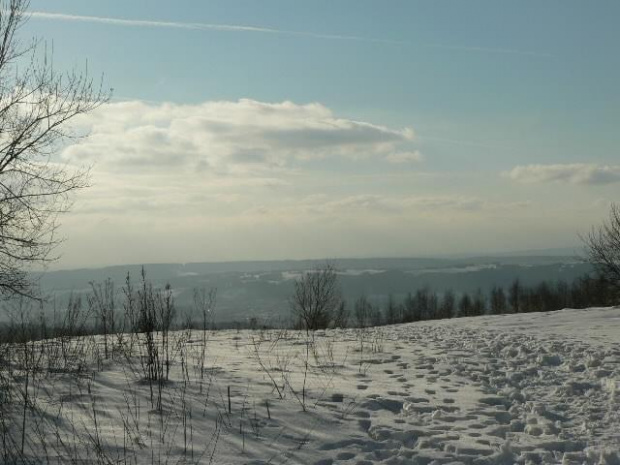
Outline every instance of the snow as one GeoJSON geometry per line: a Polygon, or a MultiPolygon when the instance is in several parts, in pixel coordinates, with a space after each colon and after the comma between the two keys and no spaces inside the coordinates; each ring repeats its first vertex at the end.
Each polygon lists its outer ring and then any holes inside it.
{"type": "MultiPolygon", "coordinates": [[[[376,269],[346,269],[342,270],[336,270],[337,274],[343,276],[355,276],[370,275],[381,274],[386,272],[386,270],[376,269]]],[[[281,273],[283,281],[294,280],[299,279],[303,273],[302,271],[284,271],[281,273]]],[[[306,271],[312,271],[311,269],[306,271]]]]}
{"type": "Polygon", "coordinates": [[[406,271],[406,273],[417,275],[437,273],[450,273],[454,274],[476,272],[480,271],[497,269],[499,265],[495,264],[480,264],[476,265],[471,265],[459,266],[444,268],[427,268],[419,270],[414,270],[406,271]]]}
{"type": "MultiPolygon", "coordinates": [[[[594,309],[457,319],[389,326],[380,328],[319,331],[310,336],[298,331],[209,331],[204,370],[199,369],[203,332],[175,332],[171,337],[172,357],[169,381],[162,386],[162,411],[151,405],[149,385],[142,375],[137,338],[131,351],[129,335],[124,336],[109,360],[101,359],[102,337],[74,340],[69,364],[49,350],[29,394],[34,405],[27,415],[27,455],[43,463],[116,463],[311,464],[528,464],[620,464],[620,308],[594,309]]],[[[20,438],[21,411],[16,407],[13,435],[20,438]]],[[[58,347],[58,341],[46,341],[41,346],[58,347]]]]}

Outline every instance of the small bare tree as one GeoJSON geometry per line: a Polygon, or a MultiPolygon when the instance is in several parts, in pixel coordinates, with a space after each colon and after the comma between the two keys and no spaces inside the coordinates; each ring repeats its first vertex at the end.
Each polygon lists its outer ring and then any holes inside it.
{"type": "Polygon", "coordinates": [[[589,260],[595,267],[601,278],[611,287],[614,292],[616,301],[620,298],[620,205],[612,203],[608,220],[599,226],[593,228],[588,235],[582,238],[585,244],[587,256],[589,260]]]}
{"type": "Polygon", "coordinates": [[[70,193],[87,185],[87,171],[71,169],[56,157],[63,142],[74,135],[68,125],[75,117],[90,112],[108,100],[108,95],[88,77],[88,71],[63,73],[56,72],[48,54],[42,51],[37,41],[24,45],[18,39],[17,32],[27,19],[28,0],[0,0],[0,293],[7,295],[18,295],[34,296],[34,291],[26,271],[33,265],[42,264],[55,258],[50,254],[59,241],[57,236],[58,216],[70,208],[70,193]]]}
{"type": "Polygon", "coordinates": [[[194,308],[202,318],[202,344],[199,363],[200,367],[200,392],[202,395],[204,380],[206,356],[208,337],[207,329],[209,329],[209,325],[213,323],[213,319],[217,300],[217,288],[212,288],[207,291],[205,287],[198,289],[194,289],[194,308]]]}
{"type": "Polygon", "coordinates": [[[296,281],[293,295],[290,302],[293,315],[302,328],[308,332],[326,328],[333,322],[342,301],[338,278],[335,267],[329,263],[321,267],[306,272],[296,281]]]}
{"type": "Polygon", "coordinates": [[[354,312],[358,327],[363,328],[370,326],[372,317],[374,310],[372,305],[368,298],[364,295],[361,295],[356,301],[354,305],[354,312]]]}
{"type": "Polygon", "coordinates": [[[92,293],[88,298],[89,307],[97,319],[100,325],[99,329],[103,335],[104,341],[104,354],[106,359],[109,359],[108,335],[112,334],[116,331],[115,322],[115,298],[114,283],[109,277],[102,283],[90,282],[92,293]]]}

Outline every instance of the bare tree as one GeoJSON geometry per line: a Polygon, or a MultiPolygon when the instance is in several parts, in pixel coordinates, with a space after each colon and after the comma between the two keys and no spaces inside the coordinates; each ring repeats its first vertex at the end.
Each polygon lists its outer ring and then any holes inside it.
{"type": "Polygon", "coordinates": [[[202,316],[202,343],[199,362],[200,366],[200,392],[202,395],[204,381],[207,343],[208,337],[207,330],[209,329],[209,325],[213,326],[213,319],[216,305],[217,295],[217,288],[211,288],[208,292],[205,287],[198,289],[194,289],[193,300],[194,298],[194,308],[202,316]]]}
{"type": "Polygon", "coordinates": [[[502,287],[493,286],[491,292],[490,301],[491,313],[497,315],[506,313],[508,307],[506,295],[502,287]]]}
{"type": "Polygon", "coordinates": [[[616,301],[620,298],[620,205],[616,204],[612,204],[610,208],[609,219],[598,227],[594,227],[588,235],[581,238],[584,241],[589,261],[595,266],[601,278],[607,282],[614,292],[616,301]]]}
{"type": "Polygon", "coordinates": [[[114,283],[109,277],[102,283],[90,282],[92,293],[88,298],[89,307],[99,321],[100,327],[99,329],[103,335],[104,341],[104,350],[105,358],[109,359],[108,334],[114,334],[116,329],[115,324],[115,296],[114,283]]]}
{"type": "Polygon", "coordinates": [[[341,300],[338,306],[337,310],[333,319],[333,323],[335,328],[345,328],[348,326],[349,318],[349,312],[345,300],[341,300]]]}
{"type": "Polygon", "coordinates": [[[27,19],[28,0],[0,0],[0,293],[7,295],[19,295],[33,296],[33,289],[27,273],[33,265],[40,265],[54,259],[52,251],[59,242],[57,231],[59,214],[67,211],[70,206],[70,193],[87,185],[87,170],[70,168],[59,161],[58,153],[66,139],[75,136],[67,124],[76,117],[89,112],[108,100],[108,95],[88,77],[88,71],[61,73],[57,72],[48,53],[42,50],[36,39],[25,45],[19,41],[17,33],[27,19]]]}
{"type": "Polygon", "coordinates": [[[308,332],[326,328],[333,322],[342,301],[336,270],[332,264],[327,264],[322,267],[306,272],[295,282],[294,293],[290,301],[292,312],[298,323],[308,332]]]}
{"type": "Polygon", "coordinates": [[[399,308],[392,294],[388,295],[388,301],[385,310],[385,320],[386,324],[390,325],[399,322],[400,318],[399,312],[399,308]]]}
{"type": "Polygon", "coordinates": [[[371,303],[365,295],[361,295],[356,301],[354,305],[354,312],[358,327],[363,328],[370,326],[371,322],[371,318],[374,311],[373,307],[371,303]]]}
{"type": "Polygon", "coordinates": [[[444,292],[440,305],[438,309],[438,318],[442,319],[449,318],[453,318],[456,308],[456,297],[453,291],[448,290],[444,292]]]}

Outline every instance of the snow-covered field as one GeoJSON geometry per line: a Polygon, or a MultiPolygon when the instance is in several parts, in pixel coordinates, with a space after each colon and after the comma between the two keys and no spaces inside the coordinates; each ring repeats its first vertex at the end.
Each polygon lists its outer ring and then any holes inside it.
{"type": "Polygon", "coordinates": [[[38,369],[20,373],[24,360],[5,365],[17,383],[11,403],[4,403],[2,445],[5,451],[21,449],[22,424],[25,420],[24,454],[35,463],[122,463],[305,464],[428,464],[432,463],[519,464],[561,463],[620,464],[620,308],[610,308],[457,319],[360,330],[327,330],[312,335],[291,331],[225,331],[208,333],[205,363],[201,371],[202,331],[176,332],[171,335],[169,381],[152,384],[146,381],[138,353],[143,337],[113,339],[114,351],[107,361],[102,354],[102,337],[71,341],[71,349],[60,348],[60,341],[40,343],[38,369]],[[23,391],[28,383],[28,401],[24,410],[23,391]]]}

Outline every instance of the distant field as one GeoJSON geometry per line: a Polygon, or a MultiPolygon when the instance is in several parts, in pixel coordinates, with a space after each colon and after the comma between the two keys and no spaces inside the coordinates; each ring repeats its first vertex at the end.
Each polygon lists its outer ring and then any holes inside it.
{"type": "MultiPolygon", "coordinates": [[[[563,280],[569,282],[591,271],[591,267],[573,256],[536,256],[513,256],[446,259],[397,259],[389,258],[334,260],[341,271],[340,279],[344,298],[352,302],[363,294],[380,306],[386,302],[389,295],[399,298],[427,286],[440,293],[450,289],[456,292],[474,292],[479,288],[486,292],[494,285],[507,287],[517,278],[523,285],[532,286],[544,281],[553,282],[563,280]]],[[[289,312],[288,299],[292,291],[292,280],[303,271],[319,265],[322,261],[275,261],[271,262],[249,262],[146,265],[147,277],[157,285],[170,284],[175,292],[176,305],[183,311],[191,311],[193,288],[218,288],[218,300],[215,318],[217,322],[247,321],[254,316],[263,322],[276,324],[279,319],[287,317],[289,312]]],[[[72,294],[90,291],[90,281],[101,282],[110,277],[120,290],[129,272],[136,281],[140,275],[141,267],[136,265],[95,269],[56,271],[47,273],[41,279],[42,289],[53,294],[61,301],[72,294]]]]}

